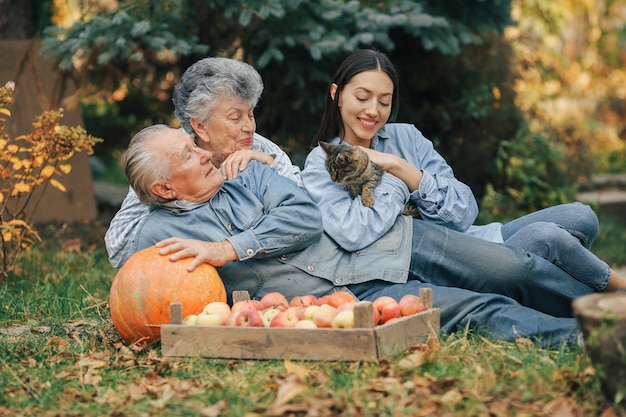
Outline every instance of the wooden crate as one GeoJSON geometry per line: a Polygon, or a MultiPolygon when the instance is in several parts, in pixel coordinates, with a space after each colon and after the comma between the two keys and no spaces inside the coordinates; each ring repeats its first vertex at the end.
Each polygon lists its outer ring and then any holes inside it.
{"type": "MultiPolygon", "coordinates": [[[[438,334],[440,325],[440,310],[432,307],[432,293],[430,289],[422,289],[419,294],[427,308],[424,312],[402,318],[386,324],[375,326],[371,302],[361,302],[355,309],[355,329],[339,329],[321,328],[307,329],[223,326],[222,327],[187,325],[182,325],[182,307],[179,302],[171,305],[171,324],[161,326],[161,337],[162,355],[166,357],[197,357],[243,359],[287,359],[337,361],[376,361],[382,358],[396,354],[414,345],[424,342],[432,334],[438,334]]],[[[232,293],[234,301],[249,298],[247,292],[232,293]]]]}

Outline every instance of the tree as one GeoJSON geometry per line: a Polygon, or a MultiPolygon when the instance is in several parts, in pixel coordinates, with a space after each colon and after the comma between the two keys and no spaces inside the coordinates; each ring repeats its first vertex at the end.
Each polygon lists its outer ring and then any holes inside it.
{"type": "MultiPolygon", "coordinates": [[[[83,91],[92,101],[96,97],[116,103],[117,113],[124,114],[125,102],[150,102],[149,113],[142,113],[136,104],[123,123],[125,129],[138,122],[128,133],[109,137],[106,131],[94,132],[105,139],[103,146],[124,147],[133,132],[149,122],[173,122],[170,93],[181,72],[198,59],[207,55],[227,56],[249,62],[261,72],[266,88],[257,112],[258,131],[281,144],[297,163],[303,162],[320,118],[327,83],[341,60],[349,53],[359,48],[372,46],[389,53],[402,74],[402,120],[414,123],[429,133],[437,132],[435,139],[440,140],[450,155],[467,155],[467,143],[448,145],[446,136],[456,132],[457,118],[487,123],[492,110],[492,87],[478,68],[472,69],[474,76],[463,81],[463,67],[451,73],[456,80],[452,108],[443,109],[450,104],[443,84],[434,88],[424,81],[433,76],[432,65],[444,67],[459,64],[463,48],[475,48],[483,42],[485,33],[499,33],[510,23],[510,0],[439,1],[433,0],[356,1],[334,0],[183,0],[123,1],[118,9],[89,16],[68,28],[50,27],[45,30],[44,50],[55,57],[60,67],[79,81],[83,91]],[[468,118],[463,111],[453,115],[454,107],[463,110],[469,104],[474,104],[475,112],[468,118]],[[422,100],[429,94],[442,94],[432,100],[422,100]]],[[[488,165],[474,164],[482,170],[464,170],[462,161],[450,161],[457,164],[460,175],[480,192],[481,184],[470,177],[485,176],[488,165]]],[[[497,140],[484,140],[484,152],[495,156],[497,140]]],[[[506,127],[512,135],[518,126],[511,125],[506,127]]],[[[115,128],[107,118],[107,132],[115,128]]],[[[88,104],[99,111],[104,108],[98,104],[88,104]]],[[[90,117],[86,113],[85,120],[89,128],[90,117]]]]}

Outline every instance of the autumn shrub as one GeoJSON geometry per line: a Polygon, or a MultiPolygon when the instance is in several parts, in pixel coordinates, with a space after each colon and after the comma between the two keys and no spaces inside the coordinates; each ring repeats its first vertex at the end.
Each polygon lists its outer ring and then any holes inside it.
{"type": "Polygon", "coordinates": [[[14,82],[7,82],[0,90],[0,233],[0,283],[8,277],[7,273],[20,253],[30,248],[32,244],[40,239],[32,221],[33,213],[43,198],[45,190],[50,186],[64,192],[66,188],[58,178],[71,172],[71,165],[69,161],[75,154],[83,152],[92,153],[93,147],[100,139],[87,134],[83,128],[60,125],[60,121],[63,116],[63,108],[45,111],[34,120],[32,133],[11,138],[4,128],[6,122],[11,115],[10,107],[12,103],[15,86],[14,82]]]}
{"type": "Polygon", "coordinates": [[[486,222],[497,220],[502,221],[510,220],[524,213],[532,212],[553,205],[570,202],[576,198],[577,184],[571,177],[564,147],[557,144],[543,132],[532,132],[527,128],[522,128],[512,140],[505,140],[500,143],[495,163],[499,174],[495,180],[495,184],[489,184],[484,195],[481,200],[481,221],[486,222]]]}

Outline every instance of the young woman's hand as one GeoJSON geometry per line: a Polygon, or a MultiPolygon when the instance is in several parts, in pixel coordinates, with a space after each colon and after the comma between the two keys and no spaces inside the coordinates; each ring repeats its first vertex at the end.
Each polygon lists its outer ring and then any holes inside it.
{"type": "Polygon", "coordinates": [[[404,159],[399,156],[362,147],[362,148],[368,155],[370,159],[385,171],[395,176],[404,182],[412,193],[413,192],[418,189],[423,176],[422,171],[411,165],[404,159]]]}

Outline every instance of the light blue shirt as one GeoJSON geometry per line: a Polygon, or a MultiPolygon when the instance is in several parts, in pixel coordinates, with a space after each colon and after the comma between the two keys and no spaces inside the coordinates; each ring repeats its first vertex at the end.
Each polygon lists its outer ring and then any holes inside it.
{"type": "Polygon", "coordinates": [[[152,207],[135,228],[135,238],[128,248],[133,253],[169,237],[181,237],[212,242],[228,240],[236,250],[239,261],[229,263],[217,269],[229,292],[247,289],[252,297],[259,297],[268,292],[278,291],[288,296],[307,294],[323,295],[338,287],[380,279],[391,282],[406,282],[410,260],[411,219],[401,215],[385,237],[359,252],[349,252],[342,249],[323,232],[320,210],[303,189],[268,167],[253,160],[237,178],[225,182],[220,191],[207,203],[199,204],[177,201],[174,207],[152,207]]]}
{"type": "MultiPolygon", "coordinates": [[[[129,191],[119,210],[111,221],[105,236],[105,243],[111,264],[116,268],[121,268],[133,252],[131,248],[136,242],[136,229],[141,220],[149,214],[149,206],[141,203],[133,190],[129,186],[129,191]]],[[[271,167],[281,175],[292,180],[301,187],[302,181],[299,167],[293,165],[287,154],[277,145],[265,137],[255,133],[253,137],[253,150],[275,156],[271,167]]]]}
{"type": "MultiPolygon", "coordinates": [[[[324,229],[341,247],[349,251],[356,251],[368,246],[385,235],[396,222],[406,202],[410,199],[415,202],[423,220],[441,225],[460,232],[468,232],[478,213],[478,205],[470,188],[455,178],[452,170],[443,157],[435,151],[432,142],[427,139],[412,124],[386,124],[371,140],[371,149],[397,155],[424,173],[418,189],[411,193],[405,183],[393,175],[385,173],[381,183],[375,191],[375,203],[373,208],[364,207],[359,196],[352,200],[342,185],[333,182],[325,166],[325,154],[319,146],[312,150],[306,160],[302,175],[305,187],[309,194],[322,210],[324,229]]],[[[479,229],[472,228],[471,234],[480,233],[479,229]]],[[[330,143],[338,143],[341,139],[335,138],[330,143]]]]}

